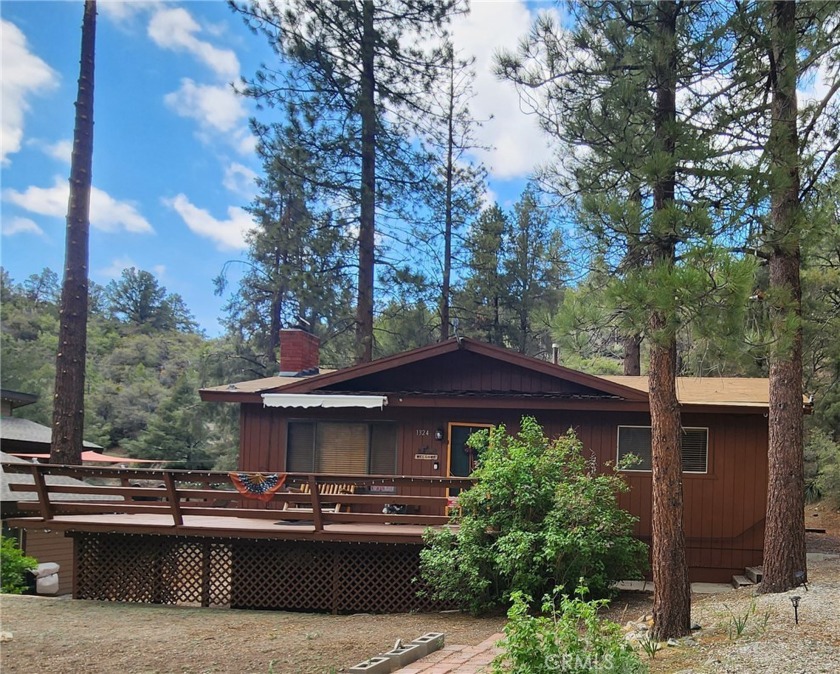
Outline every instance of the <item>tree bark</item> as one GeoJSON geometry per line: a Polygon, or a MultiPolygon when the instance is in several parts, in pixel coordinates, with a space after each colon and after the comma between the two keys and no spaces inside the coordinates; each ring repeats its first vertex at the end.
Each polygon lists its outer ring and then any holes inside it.
{"type": "MultiPolygon", "coordinates": [[[[683,503],[681,429],[681,418],[675,383],[676,371],[676,343],[672,341],[668,345],[651,344],[649,386],[651,415],[652,471],[652,573],[654,582],[653,627],[655,638],[662,640],[683,636],[690,632],[690,592],[683,526],[683,503]]],[[[657,313],[651,319],[651,332],[665,330],[664,316],[657,313]]]]}
{"type": "Polygon", "coordinates": [[[366,0],[362,3],[363,25],[361,56],[362,60],[362,73],[359,109],[361,120],[361,181],[359,237],[359,267],[356,318],[356,359],[357,363],[368,362],[372,359],[373,335],[373,307],[375,252],[376,157],[376,121],[374,55],[374,6],[372,0],[366,0]]]}
{"type": "MultiPolygon", "coordinates": [[[[651,342],[649,381],[649,396],[651,412],[652,495],[652,570],[654,583],[653,636],[660,640],[679,637],[690,633],[690,588],[683,527],[683,500],[680,408],[676,393],[676,336],[664,309],[653,309],[649,323],[651,342]]],[[[678,5],[670,0],[660,0],[657,4],[657,31],[660,39],[654,54],[654,68],[656,79],[656,105],[654,117],[654,136],[657,152],[672,163],[653,184],[653,229],[656,239],[652,256],[653,264],[675,265],[675,238],[665,224],[668,220],[667,211],[674,206],[676,183],[675,151],[677,56],[676,29],[678,5]]]]}
{"type": "Polygon", "coordinates": [[[441,342],[449,339],[450,315],[450,293],[452,258],[452,224],[453,190],[453,152],[454,144],[455,84],[454,77],[455,73],[454,56],[454,52],[452,53],[450,65],[449,98],[447,126],[447,139],[446,178],[444,249],[443,272],[440,313],[441,317],[441,342]]]}
{"type": "Polygon", "coordinates": [[[630,376],[639,376],[641,373],[641,344],[642,338],[640,334],[625,336],[623,340],[624,353],[623,360],[623,374],[630,376]]]}
{"type": "Polygon", "coordinates": [[[771,165],[771,209],[768,241],[771,250],[769,263],[770,275],[771,319],[775,342],[770,362],[768,476],[767,510],[761,592],[785,592],[807,579],[804,516],[804,491],[801,294],[800,265],[800,235],[801,215],[799,199],[800,184],[796,86],[796,3],[778,1],[773,3],[771,80],[772,90],[772,117],[768,149],[771,165]]]}
{"type": "Polygon", "coordinates": [[[50,462],[62,464],[80,464],[84,431],[84,397],[88,300],[89,226],[90,195],[92,180],[94,77],[95,53],[96,0],[86,0],[82,28],[80,71],[75,108],[74,144],[71,159],[70,184],[66,230],[65,266],[60,305],[59,328],[59,339],[57,352],[50,462]]]}

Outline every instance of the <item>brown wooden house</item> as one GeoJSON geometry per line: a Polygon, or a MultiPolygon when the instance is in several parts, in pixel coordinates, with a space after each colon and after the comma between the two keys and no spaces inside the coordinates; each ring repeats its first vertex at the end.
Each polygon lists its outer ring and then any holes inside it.
{"type": "MultiPolygon", "coordinates": [[[[201,390],[203,401],[240,403],[240,471],[387,474],[428,477],[469,474],[474,458],[464,446],[474,429],[500,424],[515,432],[523,415],[533,415],[551,436],[573,429],[604,469],[628,452],[643,458],[634,470],[624,472],[631,490],[620,498],[623,506],[638,517],[637,536],[647,541],[651,534],[650,421],[646,377],[594,376],[462,337],[338,371],[318,372],[317,337],[300,330],[284,330],[281,335],[280,376],[201,390]]],[[[683,423],[685,525],[692,581],[726,581],[748,566],[761,564],[767,480],[768,386],[767,379],[681,378],[677,384],[683,423]]],[[[432,488],[403,487],[393,500],[398,504],[400,495],[433,496],[432,488]]]]}

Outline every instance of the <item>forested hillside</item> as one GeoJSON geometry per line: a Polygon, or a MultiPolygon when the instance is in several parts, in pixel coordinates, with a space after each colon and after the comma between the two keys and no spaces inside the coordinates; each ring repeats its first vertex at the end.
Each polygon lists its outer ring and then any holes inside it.
{"type": "MultiPolygon", "coordinates": [[[[109,449],[120,448],[137,457],[176,460],[189,467],[231,466],[238,446],[236,409],[201,403],[197,388],[219,383],[236,374],[223,340],[209,340],[199,332],[179,296],[167,293],[149,272],[127,269],[119,280],[105,287],[93,286],[88,327],[85,438],[109,449]]],[[[39,395],[38,403],[19,409],[16,414],[49,426],[52,419],[51,405],[57,343],[59,282],[56,274],[48,269],[18,283],[2,272],[2,387],[39,395]]]]}

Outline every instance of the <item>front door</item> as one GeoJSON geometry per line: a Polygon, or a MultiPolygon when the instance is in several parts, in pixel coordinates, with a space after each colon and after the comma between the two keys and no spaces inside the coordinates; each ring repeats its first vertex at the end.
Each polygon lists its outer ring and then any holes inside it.
{"type": "MultiPolygon", "coordinates": [[[[474,450],[467,446],[467,440],[474,433],[486,428],[491,428],[490,424],[479,424],[449,423],[449,452],[448,475],[455,477],[468,477],[475,467],[477,456],[474,450]]],[[[454,496],[458,493],[458,489],[451,489],[450,494],[454,496]]]]}

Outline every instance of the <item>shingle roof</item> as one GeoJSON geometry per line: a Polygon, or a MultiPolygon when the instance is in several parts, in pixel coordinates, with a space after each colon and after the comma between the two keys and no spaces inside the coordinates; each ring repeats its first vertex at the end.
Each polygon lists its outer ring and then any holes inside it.
{"type": "Polygon", "coordinates": [[[311,377],[317,374],[324,374],[333,372],[335,370],[323,369],[318,372],[310,375],[296,376],[276,376],[204,388],[200,390],[204,391],[246,393],[257,393],[274,389],[289,384],[301,381],[301,379],[311,377]]]}
{"type": "MultiPolygon", "coordinates": [[[[769,403],[769,380],[765,378],[701,377],[678,377],[676,381],[677,395],[680,404],[713,405],[729,405],[767,407],[769,403]]],[[[603,376],[602,378],[634,388],[648,393],[648,376],[603,376]]]]}
{"type": "MultiPolygon", "coordinates": [[[[9,484],[21,484],[34,485],[33,477],[29,474],[17,473],[6,474],[0,465],[0,502],[37,501],[37,494],[33,492],[23,492],[13,491],[9,488],[9,484]]],[[[67,501],[104,501],[123,500],[116,496],[104,496],[93,494],[80,494],[71,493],[55,495],[56,500],[67,501]]],[[[86,483],[67,476],[47,475],[46,480],[48,485],[83,485],[86,483]]],[[[29,463],[21,459],[0,451],[0,461],[7,463],[29,463]]]]}
{"type": "MultiPolygon", "coordinates": [[[[27,419],[15,417],[2,417],[0,420],[0,439],[13,441],[37,443],[49,445],[51,441],[51,428],[27,419]]],[[[95,449],[101,449],[100,445],[84,441],[83,445],[88,448],[95,449]]]]}

